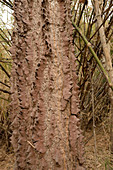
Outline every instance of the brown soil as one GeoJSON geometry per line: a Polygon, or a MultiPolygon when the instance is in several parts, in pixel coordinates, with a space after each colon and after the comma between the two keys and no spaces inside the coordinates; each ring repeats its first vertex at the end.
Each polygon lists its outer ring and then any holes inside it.
{"type": "MultiPolygon", "coordinates": [[[[93,132],[92,130],[88,130],[85,134],[84,142],[86,143],[85,147],[85,151],[86,169],[89,170],[106,170],[108,169],[104,167],[107,166],[108,166],[109,158],[109,135],[106,130],[105,130],[103,126],[96,128],[96,139],[97,153],[97,157],[96,159],[95,154],[94,149],[95,151],[94,142],[93,132]]],[[[9,153],[6,152],[5,145],[1,147],[0,152],[0,170],[13,170],[14,164],[14,153],[9,152],[9,153]]]]}

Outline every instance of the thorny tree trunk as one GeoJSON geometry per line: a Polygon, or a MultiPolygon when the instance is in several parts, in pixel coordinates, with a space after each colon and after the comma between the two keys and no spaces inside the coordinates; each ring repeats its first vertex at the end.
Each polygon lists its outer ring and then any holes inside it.
{"type": "MultiPolygon", "coordinates": [[[[112,63],[112,59],[110,55],[109,45],[106,42],[106,38],[104,30],[104,27],[102,26],[101,27],[99,30],[99,32],[101,43],[102,45],[105,58],[105,66],[107,70],[109,78],[110,78],[112,84],[110,85],[113,86],[113,72],[112,63]]],[[[113,169],[113,91],[110,88],[109,93],[111,105],[111,117],[110,122],[111,120],[110,124],[111,128],[110,126],[110,141],[111,157],[111,165],[112,167],[109,169],[113,169]]],[[[100,7],[99,9],[99,4],[98,0],[95,0],[95,11],[97,19],[97,23],[98,27],[101,25],[102,25],[102,21],[100,7]]]]}
{"type": "Polygon", "coordinates": [[[83,170],[83,148],[82,137],[77,116],[79,110],[78,107],[78,95],[77,78],[75,72],[75,58],[73,53],[72,36],[72,32],[70,9],[70,0],[34,0],[30,1],[26,0],[15,0],[14,5],[15,27],[13,34],[13,46],[11,50],[13,57],[13,65],[11,83],[12,89],[12,127],[13,129],[12,142],[16,156],[15,170],[55,170],[59,169],[64,170],[83,170]]]}

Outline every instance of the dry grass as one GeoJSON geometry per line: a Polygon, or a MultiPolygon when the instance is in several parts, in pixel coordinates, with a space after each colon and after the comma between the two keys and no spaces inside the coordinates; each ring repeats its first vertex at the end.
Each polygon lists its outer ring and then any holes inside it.
{"type": "Polygon", "coordinates": [[[85,153],[86,165],[86,169],[89,170],[107,170],[109,165],[109,158],[110,154],[109,145],[109,131],[108,133],[106,129],[105,129],[103,125],[100,125],[102,126],[96,128],[96,133],[97,131],[96,135],[97,149],[97,155],[95,155],[94,148],[94,143],[93,132],[92,130],[88,130],[85,134],[85,140],[86,142],[88,138],[89,140],[85,146],[85,153]],[[92,138],[89,137],[93,136],[92,137],[92,138]]]}
{"type": "MultiPolygon", "coordinates": [[[[9,107],[10,95],[7,93],[3,93],[5,92],[0,91],[0,137],[3,138],[4,142],[6,142],[7,148],[9,144],[9,115],[8,111],[9,107]]],[[[2,65],[3,68],[10,74],[11,67],[11,63],[8,62],[7,58],[11,58],[10,57],[4,49],[0,43],[0,65],[2,65]]],[[[5,85],[11,86],[10,85],[9,77],[6,74],[1,68],[0,66],[0,88],[0,89],[7,90],[5,91],[10,91],[10,88],[5,85]]],[[[6,48],[8,48],[7,45],[6,43],[6,48]]]]}
{"type": "Polygon", "coordinates": [[[14,158],[14,153],[11,152],[11,151],[7,153],[6,150],[6,146],[5,145],[1,147],[0,152],[0,170],[13,170],[14,166],[14,162],[15,156],[14,158]]]}

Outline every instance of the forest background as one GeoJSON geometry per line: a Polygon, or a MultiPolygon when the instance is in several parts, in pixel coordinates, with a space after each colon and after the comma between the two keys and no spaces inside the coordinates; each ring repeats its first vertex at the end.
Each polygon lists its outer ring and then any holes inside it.
{"type": "MultiPolygon", "coordinates": [[[[113,133],[112,129],[113,115],[113,75],[112,65],[113,59],[113,0],[105,0],[93,1],[89,3],[83,0],[73,0],[72,7],[72,22],[74,29],[73,36],[73,40],[75,47],[75,55],[77,66],[76,72],[78,76],[79,93],[80,103],[80,113],[79,117],[81,121],[81,127],[83,131],[85,148],[86,165],[87,169],[106,169],[113,166],[111,159],[111,154],[113,143],[113,133]]],[[[12,44],[11,37],[12,32],[13,28],[13,22],[14,20],[12,15],[13,11],[13,2],[10,0],[1,0],[0,3],[1,12],[0,17],[0,138],[1,136],[0,145],[2,148],[0,158],[3,167],[7,169],[7,168],[4,162],[8,162],[7,166],[11,166],[12,162],[14,159],[13,150],[11,146],[10,139],[12,131],[11,132],[10,111],[10,98],[11,94],[10,89],[10,78],[12,62],[12,56],[11,58],[10,48],[12,44]],[[5,15],[7,10],[7,19],[3,20],[5,15]],[[9,155],[8,157],[5,155],[9,155]]]]}

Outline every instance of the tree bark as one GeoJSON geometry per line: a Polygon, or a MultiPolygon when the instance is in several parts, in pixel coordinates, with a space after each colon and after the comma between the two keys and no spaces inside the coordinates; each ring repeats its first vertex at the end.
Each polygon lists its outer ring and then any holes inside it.
{"type": "Polygon", "coordinates": [[[70,1],[68,0],[34,0],[30,1],[26,0],[15,0],[14,7],[15,25],[12,38],[13,44],[11,50],[13,58],[13,65],[11,79],[11,84],[12,100],[11,104],[12,126],[13,134],[11,138],[16,157],[15,170],[58,170],[84,170],[84,164],[83,153],[84,153],[79,119],[76,117],[79,113],[78,104],[79,106],[77,79],[75,69],[76,68],[75,63],[74,50],[72,42],[72,37],[73,31],[71,22],[70,1]]]}

